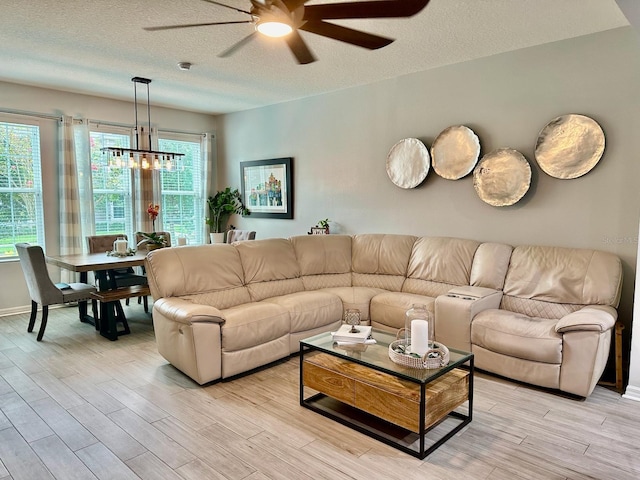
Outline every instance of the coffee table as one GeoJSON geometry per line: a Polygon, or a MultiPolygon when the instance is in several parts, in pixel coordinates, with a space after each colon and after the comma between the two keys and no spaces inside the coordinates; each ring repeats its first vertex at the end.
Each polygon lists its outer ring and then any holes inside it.
{"type": "Polygon", "coordinates": [[[334,343],[329,332],[324,333],[302,340],[300,352],[300,405],[357,430],[416,457],[423,459],[472,421],[473,394],[474,358],[472,353],[450,349],[450,360],[447,366],[434,369],[416,369],[403,366],[392,361],[388,354],[388,345],[396,339],[395,335],[374,329],[372,334],[377,344],[340,346],[334,343]]]}

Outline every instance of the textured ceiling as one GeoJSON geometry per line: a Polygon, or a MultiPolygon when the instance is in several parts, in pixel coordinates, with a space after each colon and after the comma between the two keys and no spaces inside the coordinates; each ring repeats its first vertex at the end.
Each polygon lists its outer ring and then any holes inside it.
{"type": "MultiPolygon", "coordinates": [[[[215,114],[238,111],[305,97],[504,52],[630,25],[614,0],[432,0],[423,11],[411,18],[335,21],[344,25],[397,39],[390,45],[377,51],[370,51],[305,32],[300,32],[319,61],[308,65],[298,65],[283,41],[261,38],[248,44],[229,58],[218,58],[218,54],[254,30],[250,24],[228,25],[150,32],[142,27],[188,23],[245,20],[246,15],[200,0],[3,0],[0,4],[0,80],[131,101],[134,90],[129,78],[136,76],[151,78],[151,104],[215,114]],[[180,71],[176,66],[181,60],[193,63],[190,71],[180,71]]],[[[218,0],[244,10],[250,9],[250,0],[218,0]]],[[[310,0],[308,4],[337,3],[341,0],[310,0]]]]}

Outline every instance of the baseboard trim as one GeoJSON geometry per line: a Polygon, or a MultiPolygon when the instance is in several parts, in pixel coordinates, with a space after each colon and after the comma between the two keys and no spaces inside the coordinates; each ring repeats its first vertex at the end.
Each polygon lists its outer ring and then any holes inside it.
{"type": "Polygon", "coordinates": [[[628,385],[625,392],[622,396],[622,398],[623,398],[636,401],[640,401],[640,387],[632,386],[633,385],[628,385]]]}
{"type": "MultiPolygon", "coordinates": [[[[0,317],[8,316],[12,315],[21,314],[30,314],[31,310],[31,304],[26,306],[22,306],[0,309],[0,317]]],[[[50,305],[49,310],[50,310],[66,306],[63,304],[50,305]]],[[[39,304],[38,311],[42,311],[42,308],[39,304]]]]}

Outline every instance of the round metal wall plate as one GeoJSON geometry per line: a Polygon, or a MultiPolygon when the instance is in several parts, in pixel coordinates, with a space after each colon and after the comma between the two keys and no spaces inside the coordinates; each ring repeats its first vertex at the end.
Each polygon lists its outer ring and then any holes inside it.
{"type": "Polygon", "coordinates": [[[396,143],[391,149],[387,157],[386,164],[386,170],[389,177],[393,183],[399,187],[406,189],[414,188],[424,181],[429,171],[430,165],[430,156],[427,147],[419,140],[415,138],[407,138],[396,143]]]}
{"type": "Polygon", "coordinates": [[[478,161],[480,150],[480,143],[476,134],[469,128],[465,126],[459,125],[449,127],[441,132],[437,137],[432,145],[431,150],[432,165],[435,172],[443,178],[451,180],[457,180],[471,173],[478,161]]]}
{"type": "Polygon", "coordinates": [[[535,159],[542,170],[550,176],[560,179],[573,179],[584,175],[594,168],[601,158],[605,147],[605,139],[603,130],[596,121],[587,116],[575,114],[571,114],[557,117],[544,127],[538,136],[535,149],[535,159]]]}
{"type": "Polygon", "coordinates": [[[503,148],[484,155],[473,171],[474,187],[479,197],[485,202],[493,206],[506,206],[513,205],[523,197],[529,189],[531,181],[531,168],[525,157],[519,152],[513,149],[503,148]]]}

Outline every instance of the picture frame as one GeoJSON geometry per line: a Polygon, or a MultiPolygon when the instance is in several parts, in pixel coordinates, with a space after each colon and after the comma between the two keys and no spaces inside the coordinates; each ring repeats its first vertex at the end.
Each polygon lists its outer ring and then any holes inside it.
{"type": "Polygon", "coordinates": [[[240,162],[241,192],[243,203],[250,211],[250,217],[282,219],[293,219],[293,202],[294,196],[293,173],[293,157],[282,158],[240,162]]]}

